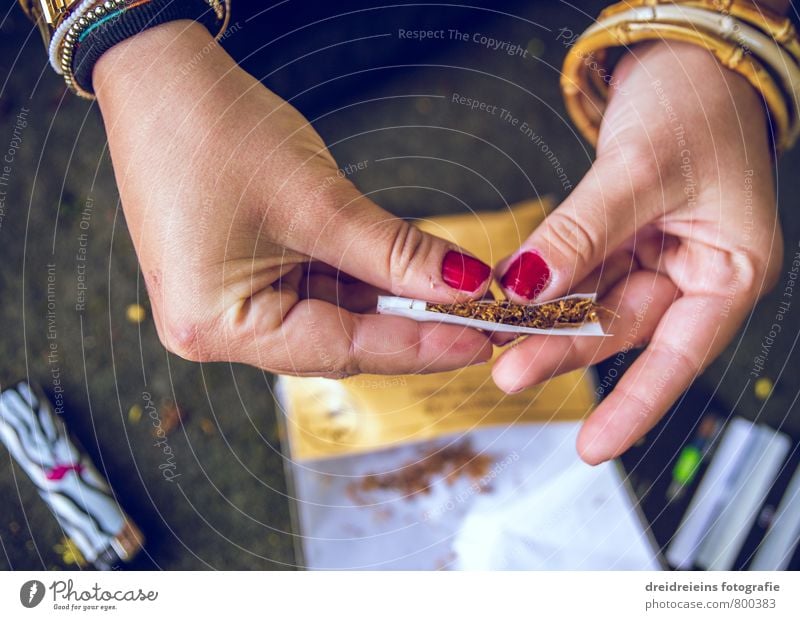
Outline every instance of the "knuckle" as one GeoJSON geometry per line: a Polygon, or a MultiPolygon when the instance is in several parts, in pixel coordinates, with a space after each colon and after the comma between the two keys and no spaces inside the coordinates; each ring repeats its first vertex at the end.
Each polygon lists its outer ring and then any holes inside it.
{"type": "Polygon", "coordinates": [[[165,316],[162,328],[158,330],[159,338],[166,350],[175,355],[189,361],[198,362],[205,362],[214,361],[213,350],[211,346],[211,340],[208,335],[214,331],[206,322],[197,320],[187,315],[173,313],[165,316]]]}
{"type": "Polygon", "coordinates": [[[358,339],[356,333],[349,333],[349,345],[345,354],[338,362],[335,369],[330,373],[337,376],[334,377],[340,379],[358,375],[362,373],[362,352],[358,344],[358,339]]]}
{"type": "MultiPolygon", "coordinates": [[[[546,240],[557,252],[569,258],[574,254],[587,260],[597,255],[599,247],[595,238],[583,221],[570,212],[556,210],[548,219],[547,236],[546,240]]],[[[579,266],[573,262],[573,267],[579,266]]]]}
{"type": "Polygon", "coordinates": [[[681,371],[696,377],[711,361],[710,359],[694,356],[691,349],[688,345],[674,344],[668,343],[663,345],[663,351],[675,361],[675,367],[683,370],[681,371]]]}
{"type": "Polygon", "coordinates": [[[752,256],[744,255],[738,255],[734,257],[733,264],[732,273],[729,281],[736,284],[737,282],[742,293],[742,299],[749,303],[765,292],[766,274],[765,270],[757,264],[760,262],[752,256]]]}
{"type": "Polygon", "coordinates": [[[639,430],[641,426],[647,424],[655,415],[659,415],[663,413],[662,408],[654,401],[641,394],[635,387],[625,387],[621,386],[615,388],[612,393],[622,400],[629,404],[634,406],[639,412],[639,416],[634,419],[630,426],[630,430],[631,434],[639,430]]]}
{"type": "Polygon", "coordinates": [[[419,229],[405,221],[395,218],[387,227],[387,232],[390,236],[387,271],[390,275],[392,290],[395,294],[402,295],[407,287],[408,281],[412,276],[413,266],[420,261],[424,262],[431,249],[430,238],[419,229]]]}
{"type": "Polygon", "coordinates": [[[758,299],[765,295],[775,288],[779,282],[782,265],[783,251],[781,242],[776,242],[773,246],[772,251],[762,257],[753,252],[739,252],[734,254],[731,260],[730,276],[728,287],[740,293],[738,296],[743,304],[749,307],[758,299]]]}
{"type": "Polygon", "coordinates": [[[361,319],[356,318],[348,334],[349,341],[347,349],[336,363],[336,370],[341,378],[369,372],[384,372],[390,368],[397,372],[410,371],[418,372],[422,365],[423,355],[423,345],[420,326],[413,330],[392,330],[377,335],[372,329],[366,327],[361,319]]]}

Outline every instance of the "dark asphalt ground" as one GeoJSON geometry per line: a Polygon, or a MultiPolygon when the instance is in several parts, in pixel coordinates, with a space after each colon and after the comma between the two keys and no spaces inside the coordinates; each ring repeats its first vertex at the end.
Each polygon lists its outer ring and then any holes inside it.
{"type": "MultiPolygon", "coordinates": [[[[51,390],[54,366],[62,372],[68,424],[109,479],[122,504],[148,536],[147,551],[134,566],[170,569],[278,569],[294,566],[293,540],[269,374],[252,368],[225,364],[197,365],[167,354],[159,344],[150,315],[139,325],[126,320],[126,308],[133,303],[148,304],[116,190],[97,107],[66,94],[61,79],[48,69],[39,37],[16,7],[7,0],[0,24],[0,156],[6,154],[20,112],[27,118],[20,146],[13,154],[4,210],[0,218],[0,386],[25,376],[51,390]],[[184,422],[168,436],[180,476],[170,483],[161,476],[162,452],[154,446],[148,417],[133,422],[128,413],[133,406],[144,407],[142,391],[151,393],[163,416],[173,402],[183,411],[184,422]],[[55,265],[57,338],[48,340],[46,318],[48,265],[55,265]],[[86,307],[76,312],[78,287],[76,255],[86,232],[86,307]],[[47,361],[52,341],[57,342],[57,362],[47,361]]],[[[547,139],[575,185],[590,164],[592,155],[565,120],[556,78],[565,49],[554,37],[561,26],[578,32],[590,22],[588,16],[561,4],[536,2],[510,9],[526,19],[517,19],[495,12],[443,9],[404,14],[366,12],[302,31],[250,56],[244,65],[314,120],[341,166],[366,160],[370,164],[354,178],[357,184],[392,212],[409,217],[464,211],[463,202],[473,209],[498,209],[524,198],[565,192],[550,163],[517,132],[495,118],[448,102],[455,91],[512,109],[547,139]],[[432,26],[484,32],[522,45],[539,59],[515,58],[468,43],[411,46],[388,36],[377,42],[349,44],[347,55],[324,54],[281,70],[286,59],[362,33],[393,33],[399,25],[432,26]],[[303,90],[356,67],[403,65],[338,79],[309,93],[303,90]],[[464,166],[427,159],[378,160],[406,155],[452,160],[464,166]],[[508,153],[505,159],[489,143],[508,153]]],[[[765,363],[764,375],[776,381],[772,396],[764,403],[755,397],[747,375],[776,315],[779,291],[760,303],[737,342],[698,380],[698,386],[742,415],[760,418],[794,433],[800,432],[797,399],[799,301],[792,305],[765,363]]],[[[55,547],[62,533],[28,480],[0,448],[0,569],[66,568],[55,547]]],[[[786,270],[799,243],[800,148],[782,158],[778,169],[779,200],[786,243],[786,270]]],[[[253,40],[270,35],[235,13],[241,29],[225,43],[241,57],[253,40]]],[[[581,5],[593,16],[604,3],[588,2],[581,5]]],[[[304,12],[295,10],[288,19],[310,22],[304,12]]]]}

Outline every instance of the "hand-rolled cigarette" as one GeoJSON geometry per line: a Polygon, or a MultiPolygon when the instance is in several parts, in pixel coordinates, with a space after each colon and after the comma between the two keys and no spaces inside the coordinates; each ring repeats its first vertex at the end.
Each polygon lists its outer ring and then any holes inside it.
{"type": "Polygon", "coordinates": [[[574,336],[606,336],[599,319],[602,308],[596,302],[596,294],[576,294],[537,304],[523,305],[504,300],[480,300],[451,304],[440,304],[400,297],[378,296],[377,313],[404,317],[419,321],[430,321],[460,325],[493,332],[574,336]]]}

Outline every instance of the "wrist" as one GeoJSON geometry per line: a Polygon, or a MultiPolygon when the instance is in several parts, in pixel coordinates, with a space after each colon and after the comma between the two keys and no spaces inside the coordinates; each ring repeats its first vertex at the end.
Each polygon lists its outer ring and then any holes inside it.
{"type": "Polygon", "coordinates": [[[126,101],[143,103],[146,98],[161,97],[163,90],[177,90],[200,82],[205,71],[211,67],[223,64],[232,65],[233,61],[216,42],[205,26],[190,20],[176,20],[150,28],[116,45],[101,56],[94,67],[93,80],[98,102],[102,110],[126,101]]]}
{"type": "MultiPolygon", "coordinates": [[[[620,131],[629,130],[626,136],[634,140],[646,133],[650,144],[658,146],[659,158],[668,165],[675,162],[684,148],[707,155],[695,157],[695,172],[699,178],[710,178],[719,173],[720,158],[731,163],[743,152],[742,148],[746,143],[748,155],[755,160],[769,161],[769,135],[767,110],[759,93],[743,76],[722,66],[711,52],[689,43],[669,41],[653,41],[635,45],[620,61],[614,74],[615,88],[610,89],[610,97],[603,121],[606,130],[600,132],[598,151],[613,150],[620,139],[620,131]]],[[[670,166],[670,170],[678,170],[678,166],[670,166]]]]}
{"type": "MultiPolygon", "coordinates": [[[[683,97],[690,99],[699,98],[706,104],[713,107],[713,100],[721,97],[727,101],[728,107],[733,102],[737,108],[741,105],[748,105],[750,110],[759,109],[766,115],[766,111],[761,98],[756,90],[744,77],[720,64],[712,53],[694,44],[678,41],[663,40],[645,42],[634,45],[620,60],[614,72],[614,78],[620,84],[624,84],[633,72],[640,71],[645,72],[649,83],[660,82],[673,85],[683,93],[683,97]],[[711,98],[706,98],[707,92],[711,98]]],[[[613,98],[615,88],[609,95],[613,98]]]]}

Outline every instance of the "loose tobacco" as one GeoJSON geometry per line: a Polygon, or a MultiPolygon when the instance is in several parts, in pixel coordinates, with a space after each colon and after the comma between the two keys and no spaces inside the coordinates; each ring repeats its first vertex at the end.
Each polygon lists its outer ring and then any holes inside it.
{"type": "Polygon", "coordinates": [[[595,323],[599,321],[600,306],[590,298],[568,298],[534,305],[520,305],[507,300],[487,301],[472,301],[450,304],[428,304],[425,309],[429,311],[513,326],[540,329],[550,329],[564,327],[575,327],[590,322],[595,323]]]}

